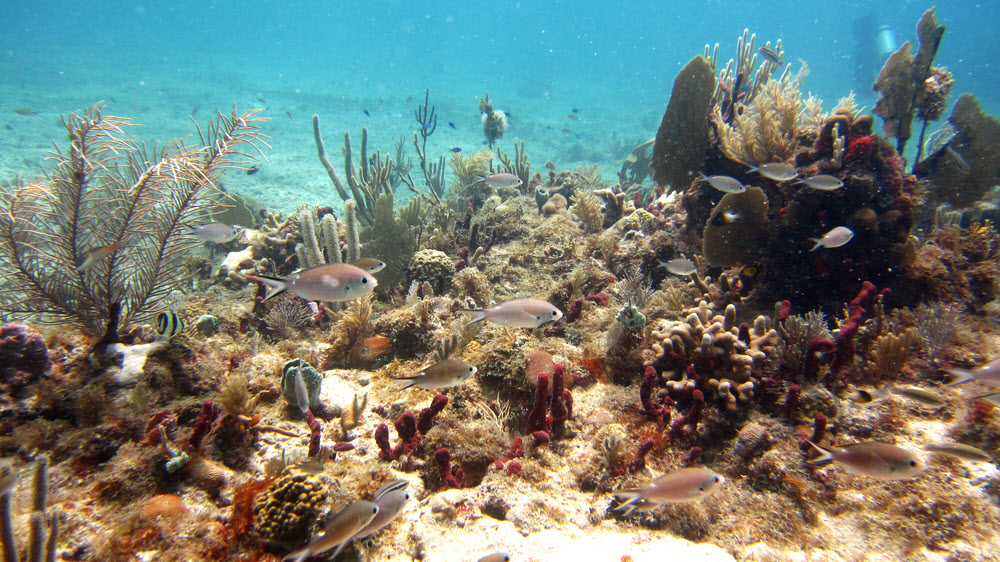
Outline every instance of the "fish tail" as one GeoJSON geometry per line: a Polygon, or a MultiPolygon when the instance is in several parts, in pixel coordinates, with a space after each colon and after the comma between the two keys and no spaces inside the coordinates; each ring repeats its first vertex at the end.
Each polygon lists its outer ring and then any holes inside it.
{"type": "Polygon", "coordinates": [[[699,171],[698,174],[699,178],[699,181],[709,181],[709,179],[703,172],[699,171]]]}
{"type": "Polygon", "coordinates": [[[613,508],[617,510],[625,509],[623,515],[627,516],[640,507],[637,502],[641,500],[641,490],[635,489],[630,489],[628,490],[623,490],[614,494],[617,498],[627,500],[613,508]]]}
{"type": "Polygon", "coordinates": [[[821,239],[812,238],[808,239],[816,243],[815,246],[809,251],[814,251],[823,245],[821,239]]]}
{"type": "Polygon", "coordinates": [[[820,453],[820,456],[806,463],[812,466],[823,466],[833,462],[834,458],[831,452],[821,447],[809,440],[806,440],[807,443],[820,453]]]}
{"type": "Polygon", "coordinates": [[[263,283],[271,288],[268,293],[264,298],[265,301],[270,299],[286,291],[287,289],[287,283],[282,280],[274,278],[261,276],[247,276],[247,279],[263,283]]]}
{"type": "Polygon", "coordinates": [[[947,386],[953,386],[969,382],[975,379],[973,372],[965,369],[955,368],[944,368],[943,370],[956,377],[956,379],[944,385],[947,386]]]}
{"type": "Polygon", "coordinates": [[[486,311],[482,309],[461,309],[460,312],[470,315],[471,319],[465,324],[468,326],[484,320],[486,319],[487,315],[486,311]]]}
{"type": "Polygon", "coordinates": [[[406,384],[399,388],[400,391],[415,386],[417,383],[417,376],[412,377],[408,377],[394,378],[394,380],[406,381],[406,384]]]}

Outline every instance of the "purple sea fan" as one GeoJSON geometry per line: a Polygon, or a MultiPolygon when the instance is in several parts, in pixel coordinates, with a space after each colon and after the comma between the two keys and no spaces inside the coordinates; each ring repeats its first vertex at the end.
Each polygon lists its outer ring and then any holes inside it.
{"type": "Polygon", "coordinates": [[[37,377],[44,373],[49,367],[49,362],[47,350],[43,337],[32,327],[17,323],[8,323],[0,327],[0,375],[4,381],[13,376],[19,371],[37,377]]]}

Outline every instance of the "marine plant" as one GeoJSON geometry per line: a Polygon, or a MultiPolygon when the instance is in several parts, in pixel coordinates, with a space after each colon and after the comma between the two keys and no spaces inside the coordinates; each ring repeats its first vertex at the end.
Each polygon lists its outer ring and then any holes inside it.
{"type": "Polygon", "coordinates": [[[695,177],[694,171],[701,169],[704,162],[704,154],[709,142],[709,116],[715,84],[714,67],[707,58],[699,55],[693,58],[680,72],[675,80],[668,105],[658,128],[649,165],[653,172],[653,179],[657,184],[670,190],[683,191],[695,177]]]}
{"type": "Polygon", "coordinates": [[[596,196],[591,191],[585,191],[577,195],[576,200],[570,209],[573,214],[581,221],[581,225],[584,231],[588,233],[600,232],[603,222],[603,218],[600,205],[596,196]]]}
{"type": "MultiPolygon", "coordinates": [[[[56,551],[59,535],[59,511],[55,510],[47,514],[46,509],[49,481],[48,466],[48,458],[40,457],[35,466],[32,488],[32,507],[28,548],[29,560],[33,562],[44,560],[56,560],[56,551]],[[46,522],[49,530],[46,534],[46,522]]],[[[17,547],[14,537],[11,501],[13,484],[0,493],[0,541],[2,541],[2,553],[4,562],[15,562],[19,560],[17,547]]],[[[10,468],[5,466],[0,479],[16,479],[10,468]]]]}
{"type": "Polygon", "coordinates": [[[377,256],[387,264],[386,268],[379,273],[379,284],[378,289],[391,290],[404,279],[404,270],[409,263],[416,249],[416,232],[402,219],[397,217],[394,208],[394,197],[390,191],[379,196],[373,210],[371,226],[363,229],[360,233],[363,253],[367,256],[377,256]]]}
{"type": "Polygon", "coordinates": [[[228,168],[242,169],[251,155],[242,151],[250,147],[263,157],[258,145],[267,146],[260,131],[259,110],[216,115],[193,145],[177,139],[151,149],[125,138],[125,128],[131,125],[129,119],[106,115],[97,104],[82,113],[74,113],[62,119],[71,143],[67,151],[53,151],[54,170],[41,180],[29,182],[18,178],[12,187],[0,191],[0,268],[6,272],[6,285],[0,288],[0,307],[17,317],[32,317],[47,323],[72,322],[91,335],[105,334],[107,342],[116,341],[116,330],[158,312],[171,292],[180,288],[193,275],[182,266],[191,249],[201,241],[185,234],[185,228],[206,222],[214,212],[211,197],[219,193],[214,182],[228,168]]]}
{"type": "MultiPolygon", "coordinates": [[[[380,197],[385,194],[392,194],[396,186],[390,181],[394,173],[398,173],[400,169],[388,154],[383,158],[380,151],[369,157],[367,148],[368,140],[368,131],[366,127],[362,128],[359,166],[355,168],[353,157],[353,148],[349,132],[345,131],[343,148],[345,163],[344,167],[347,184],[346,188],[326,154],[325,144],[322,136],[318,114],[313,116],[314,139],[317,145],[318,156],[342,200],[346,201],[354,201],[357,208],[357,218],[362,225],[369,226],[374,223],[375,206],[380,197]]],[[[407,177],[401,181],[413,189],[412,180],[407,177]]]]}
{"type": "Polygon", "coordinates": [[[501,164],[500,171],[516,175],[522,181],[518,188],[521,193],[531,193],[532,189],[530,182],[530,163],[527,158],[524,146],[524,141],[514,144],[515,154],[512,160],[506,152],[502,152],[497,147],[497,156],[501,164]]]}
{"type": "Polygon", "coordinates": [[[760,164],[778,161],[786,161],[793,157],[798,150],[799,120],[800,110],[802,105],[798,88],[798,80],[787,77],[781,80],[770,80],[761,89],[760,93],[728,123],[720,108],[716,108],[715,117],[721,150],[730,159],[749,164],[760,164]]]}
{"type": "Polygon", "coordinates": [[[911,126],[915,111],[924,122],[920,137],[921,148],[928,121],[939,119],[944,110],[944,102],[951,90],[951,76],[945,71],[931,67],[946,27],[937,25],[934,8],[930,8],[923,15],[917,25],[917,33],[920,44],[916,55],[911,54],[911,44],[908,40],[888,58],[873,88],[881,94],[872,112],[884,119],[883,128],[887,136],[897,139],[897,152],[902,155],[907,142],[911,136],[911,126]]]}
{"type": "Polygon", "coordinates": [[[492,150],[494,144],[503,136],[508,124],[504,112],[495,110],[487,92],[484,98],[480,98],[479,109],[482,114],[482,119],[483,131],[489,147],[492,150]]]}
{"type": "Polygon", "coordinates": [[[420,160],[420,166],[423,173],[428,190],[435,202],[440,202],[444,195],[444,187],[445,159],[442,155],[437,163],[428,162],[426,147],[427,139],[436,131],[437,123],[437,117],[434,106],[429,104],[429,90],[425,90],[425,103],[414,110],[414,116],[419,127],[413,136],[413,143],[420,160]]]}

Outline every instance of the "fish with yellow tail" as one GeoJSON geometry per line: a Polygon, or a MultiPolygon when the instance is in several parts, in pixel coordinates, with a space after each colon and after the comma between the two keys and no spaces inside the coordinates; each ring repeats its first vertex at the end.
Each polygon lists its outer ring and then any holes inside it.
{"type": "Polygon", "coordinates": [[[246,276],[251,280],[261,282],[271,288],[263,300],[268,300],[281,293],[287,291],[305,299],[318,301],[343,302],[357,299],[371,292],[377,285],[376,279],[368,272],[354,265],[339,263],[332,263],[298,271],[283,279],[260,276],[246,276]]]}
{"type": "Polygon", "coordinates": [[[485,320],[489,320],[503,326],[518,328],[537,328],[548,323],[555,322],[562,318],[563,314],[560,310],[550,303],[538,299],[528,298],[522,298],[504,302],[492,308],[486,309],[464,309],[460,311],[473,317],[466,325],[470,325],[485,320]]]}
{"type": "Polygon", "coordinates": [[[330,519],[323,529],[320,535],[313,539],[303,548],[290,554],[284,558],[282,562],[300,562],[311,556],[322,554],[333,549],[334,553],[327,558],[333,560],[356,534],[371,522],[379,512],[379,507],[374,503],[366,501],[357,501],[348,505],[330,519]]]}
{"type": "Polygon", "coordinates": [[[971,370],[956,368],[946,368],[943,370],[956,377],[945,386],[951,386],[966,383],[972,381],[976,381],[996,387],[1000,387],[1000,357],[978,368],[971,370]]]}
{"type": "Polygon", "coordinates": [[[885,481],[907,479],[917,476],[926,469],[926,464],[920,457],[908,450],[891,444],[879,442],[864,442],[835,447],[823,448],[810,441],[806,442],[821,454],[807,463],[812,466],[823,466],[834,463],[852,473],[885,481]]]}
{"type": "Polygon", "coordinates": [[[668,503],[691,502],[702,499],[718,490],[725,482],[725,477],[705,467],[688,467],[661,475],[644,488],[623,490],[613,495],[627,500],[615,509],[626,509],[624,515],[629,515],[632,511],[650,506],[654,507],[668,503]]]}

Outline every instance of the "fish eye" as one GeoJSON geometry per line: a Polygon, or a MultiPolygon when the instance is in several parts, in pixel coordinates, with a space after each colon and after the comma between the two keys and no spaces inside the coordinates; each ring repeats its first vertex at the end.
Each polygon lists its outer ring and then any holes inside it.
{"type": "Polygon", "coordinates": [[[361,280],[362,284],[367,284],[368,280],[367,278],[362,278],[361,280]]]}
{"type": "Polygon", "coordinates": [[[704,487],[699,487],[698,490],[699,492],[703,492],[705,491],[704,487]]]}
{"type": "Polygon", "coordinates": [[[917,464],[917,462],[915,460],[912,460],[908,462],[911,467],[915,467],[917,464]]]}
{"type": "Polygon", "coordinates": [[[715,477],[714,480],[714,482],[718,483],[720,480],[720,478],[719,477],[715,477]]]}
{"type": "Polygon", "coordinates": [[[557,316],[557,311],[552,311],[551,314],[553,317],[557,316]]]}

